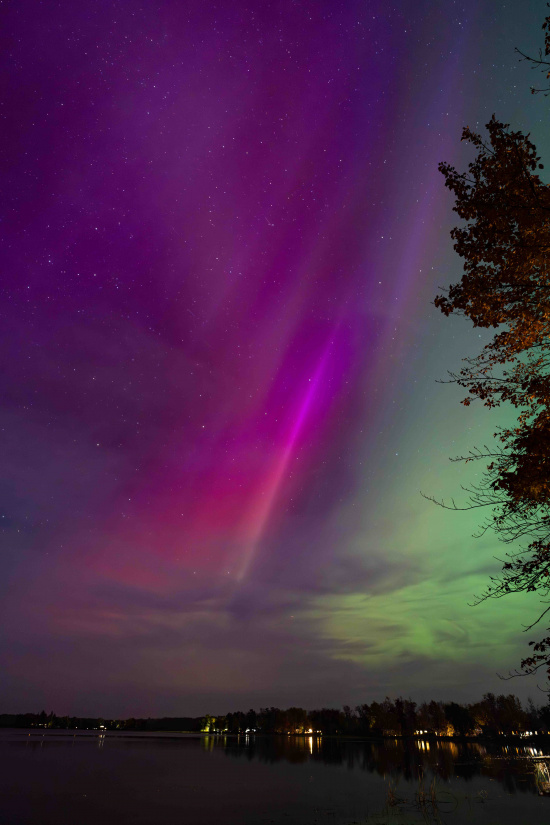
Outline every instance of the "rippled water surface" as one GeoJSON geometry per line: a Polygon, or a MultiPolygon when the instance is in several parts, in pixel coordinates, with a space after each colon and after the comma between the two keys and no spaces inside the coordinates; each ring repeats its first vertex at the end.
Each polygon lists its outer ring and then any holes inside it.
{"type": "Polygon", "coordinates": [[[128,734],[83,732],[0,730],[0,822],[4,825],[184,825],[254,825],[264,823],[350,825],[354,823],[396,823],[439,822],[451,825],[528,825],[550,824],[550,797],[541,794],[550,778],[541,748],[516,747],[500,748],[448,742],[394,741],[378,742],[309,737],[200,736],[189,734],[128,734]]]}

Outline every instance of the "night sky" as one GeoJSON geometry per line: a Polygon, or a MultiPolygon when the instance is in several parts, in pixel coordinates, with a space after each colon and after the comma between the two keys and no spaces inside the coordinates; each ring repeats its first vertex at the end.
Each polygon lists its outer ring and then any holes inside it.
{"type": "Polygon", "coordinates": [[[453,223],[452,199],[436,166],[443,159],[463,166],[474,154],[459,142],[462,125],[481,128],[492,113],[531,133],[543,154],[550,148],[547,132],[548,101],[528,94],[537,77],[514,55],[514,45],[535,53],[541,44],[546,2],[322,0],[95,2],[18,0],[3,9],[0,468],[1,710],[114,715],[197,714],[271,705],[338,706],[403,694],[418,699],[474,700],[487,690],[539,697],[535,679],[501,683],[496,675],[518,664],[528,639],[520,632],[539,605],[522,597],[469,608],[505,550],[490,536],[472,539],[478,515],[445,513],[419,495],[454,496],[483,468],[450,464],[448,457],[485,443],[505,415],[459,404],[463,391],[436,382],[489,339],[460,319],[446,319],[430,304],[439,288],[461,277],[448,232],[453,223]]]}

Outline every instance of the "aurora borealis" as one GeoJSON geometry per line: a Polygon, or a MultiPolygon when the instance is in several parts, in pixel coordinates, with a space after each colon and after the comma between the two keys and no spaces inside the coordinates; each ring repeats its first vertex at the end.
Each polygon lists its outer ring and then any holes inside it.
{"type": "MultiPolygon", "coordinates": [[[[448,514],[425,501],[419,491],[450,498],[480,470],[447,462],[493,433],[497,415],[459,405],[460,390],[436,383],[484,342],[465,320],[441,318],[430,302],[461,271],[447,235],[454,219],[437,162],[466,163],[469,151],[459,143],[462,125],[480,128],[493,113],[532,134],[544,157],[548,103],[528,93],[534,75],[514,56],[514,45],[534,53],[541,44],[546,3],[513,4],[490,0],[302,2],[35,2],[21,0],[4,11],[2,314],[1,471],[2,711],[15,712],[44,705],[60,713],[197,714],[250,706],[348,704],[404,693],[413,697],[469,699],[502,687],[495,674],[517,665],[525,644],[526,600],[467,607],[504,552],[490,535],[474,541],[476,514],[448,514]]],[[[520,696],[536,692],[535,680],[511,685],[520,696]]]]}

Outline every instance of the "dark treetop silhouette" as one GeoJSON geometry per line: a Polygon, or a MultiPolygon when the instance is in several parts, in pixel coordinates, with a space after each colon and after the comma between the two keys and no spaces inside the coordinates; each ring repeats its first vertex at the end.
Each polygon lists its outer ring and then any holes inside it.
{"type": "MultiPolygon", "coordinates": [[[[474,146],[478,155],[463,174],[445,162],[439,168],[455,198],[454,212],[465,222],[451,231],[455,249],[464,261],[462,280],[452,285],[446,294],[436,296],[435,305],[447,316],[455,312],[469,317],[475,327],[498,328],[494,336],[476,357],[465,359],[465,366],[450,379],[469,391],[463,403],[469,406],[472,396],[492,408],[508,401],[518,412],[514,426],[497,428],[495,447],[473,448],[469,454],[456,459],[462,461],[489,460],[482,482],[468,488],[470,503],[464,508],[452,504],[452,509],[489,508],[490,514],[481,527],[481,534],[490,528],[508,545],[519,541],[521,546],[507,554],[500,577],[493,577],[478,601],[524,591],[547,596],[550,590],[550,189],[538,173],[544,168],[529,135],[513,130],[493,116],[487,125],[488,140],[466,127],[461,138],[474,146]]],[[[531,673],[545,665],[550,674],[550,635],[537,642],[530,642],[534,652],[520,663],[523,673],[531,673]]],[[[547,607],[527,629],[532,627],[549,611],[547,607]]],[[[545,54],[550,55],[550,41],[546,33],[545,54]]],[[[547,64],[540,58],[534,65],[547,64]]],[[[550,17],[543,26],[547,31],[550,17]]]]}

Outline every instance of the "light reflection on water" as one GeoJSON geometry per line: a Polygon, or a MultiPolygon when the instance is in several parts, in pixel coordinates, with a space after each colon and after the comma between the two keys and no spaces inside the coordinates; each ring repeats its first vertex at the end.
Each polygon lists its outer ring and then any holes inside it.
{"type": "Polygon", "coordinates": [[[208,749],[221,748],[227,756],[271,763],[285,760],[295,764],[312,760],[329,764],[341,764],[347,767],[407,781],[413,781],[427,774],[437,779],[449,782],[458,779],[467,781],[477,777],[485,777],[500,783],[508,793],[550,793],[550,755],[535,746],[511,746],[489,745],[477,742],[461,742],[417,738],[408,740],[390,739],[383,741],[362,741],[307,736],[290,738],[285,736],[264,737],[258,736],[234,737],[206,735],[204,745],[208,749]]]}
{"type": "Polygon", "coordinates": [[[223,734],[206,734],[202,737],[203,747],[209,751],[220,748],[232,756],[245,756],[263,761],[275,761],[286,759],[291,762],[307,761],[310,757],[324,762],[346,764],[350,767],[361,767],[367,770],[384,765],[384,771],[390,764],[392,769],[405,771],[409,763],[442,770],[450,777],[456,764],[470,763],[472,768],[483,766],[497,760],[544,758],[550,759],[550,752],[546,757],[542,749],[531,746],[512,746],[490,745],[473,741],[459,742],[424,738],[374,740],[348,739],[335,737],[307,736],[265,736],[250,734],[233,735],[223,734]]]}
{"type": "Polygon", "coordinates": [[[550,821],[550,797],[540,795],[550,790],[550,762],[541,746],[496,746],[474,742],[453,742],[424,738],[377,741],[339,739],[314,735],[265,737],[249,733],[239,736],[96,732],[46,731],[0,731],[0,821],[25,825],[92,825],[115,822],[119,825],[209,825],[223,821],[224,825],[257,825],[261,823],[349,825],[366,822],[387,807],[391,799],[397,800],[396,809],[411,823],[425,821],[426,810],[418,809],[418,799],[435,804],[443,825],[498,825],[535,825],[550,821]]]}

